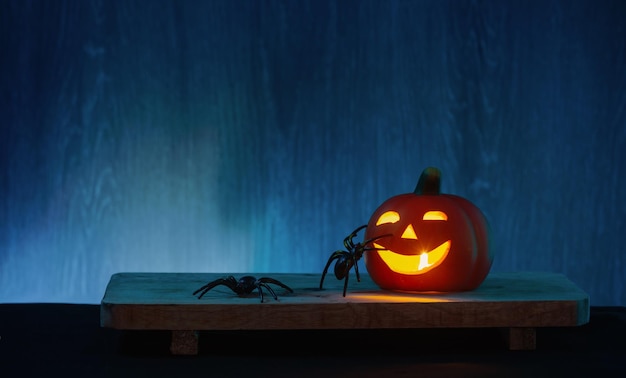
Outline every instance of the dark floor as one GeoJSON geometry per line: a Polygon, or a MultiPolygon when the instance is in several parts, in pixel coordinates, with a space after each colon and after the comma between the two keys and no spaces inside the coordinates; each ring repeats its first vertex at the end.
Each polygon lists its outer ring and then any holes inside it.
{"type": "Polygon", "coordinates": [[[508,377],[571,376],[626,377],[626,307],[592,307],[590,323],[579,327],[537,329],[537,349],[533,351],[509,351],[499,331],[492,329],[458,329],[366,331],[362,330],[222,332],[205,332],[200,334],[199,356],[172,356],[169,352],[170,333],[166,331],[123,331],[101,328],[99,324],[99,306],[67,304],[0,304],[0,377],[49,377],[58,375],[88,377],[106,376],[187,377],[365,377],[508,377]]]}

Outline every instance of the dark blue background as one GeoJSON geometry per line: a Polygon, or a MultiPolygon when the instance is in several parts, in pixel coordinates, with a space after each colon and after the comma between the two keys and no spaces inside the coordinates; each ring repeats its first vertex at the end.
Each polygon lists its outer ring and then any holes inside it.
{"type": "Polygon", "coordinates": [[[624,252],[626,159],[626,2],[617,0],[434,1],[155,1],[14,1],[0,1],[0,118],[0,302],[99,302],[111,274],[120,271],[229,272],[321,272],[329,254],[389,196],[412,191],[423,167],[434,165],[443,171],[442,191],[465,196],[481,208],[491,222],[495,252],[494,271],[551,271],[565,274],[589,294],[593,305],[626,305],[624,252]]]}

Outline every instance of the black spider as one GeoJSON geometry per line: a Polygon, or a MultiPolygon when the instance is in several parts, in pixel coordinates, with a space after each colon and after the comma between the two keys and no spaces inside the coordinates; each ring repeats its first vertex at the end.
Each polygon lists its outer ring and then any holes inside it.
{"type": "Polygon", "coordinates": [[[198,299],[202,298],[207,292],[216,286],[223,285],[228,287],[239,296],[243,297],[251,293],[255,289],[257,289],[262,303],[264,298],[262,289],[264,288],[277,300],[279,300],[273,289],[268,284],[274,284],[282,287],[291,293],[293,293],[292,289],[278,280],[268,277],[262,277],[258,279],[252,276],[244,276],[237,280],[233,275],[227,277],[218,279],[208,283],[194,292],[193,295],[199,294],[198,299]]]}
{"type": "Polygon", "coordinates": [[[355,267],[356,278],[360,283],[360,278],[357,261],[358,261],[366,251],[375,250],[379,250],[379,248],[371,247],[367,247],[367,245],[374,241],[384,237],[391,236],[390,234],[382,235],[368,240],[362,243],[354,244],[353,239],[359,231],[368,226],[366,225],[362,225],[356,229],[344,239],[344,246],[347,250],[337,250],[330,256],[323,271],[320,283],[320,291],[322,288],[324,279],[329,267],[333,260],[337,259],[334,269],[334,274],[338,280],[345,279],[343,292],[343,296],[345,297],[349,278],[349,273],[352,267],[355,267]]]}

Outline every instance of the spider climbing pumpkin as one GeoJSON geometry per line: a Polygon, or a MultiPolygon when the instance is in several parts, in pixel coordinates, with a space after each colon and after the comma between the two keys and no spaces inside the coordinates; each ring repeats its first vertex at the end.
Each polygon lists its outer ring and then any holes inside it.
{"type": "Polygon", "coordinates": [[[365,253],[365,265],[372,280],[383,289],[407,291],[426,291],[447,292],[472,290],[478,287],[486,277],[492,265],[493,255],[490,245],[490,227],[485,217],[479,208],[466,199],[455,195],[440,193],[441,174],[437,168],[429,167],[424,170],[413,193],[401,194],[390,198],[382,203],[373,213],[367,225],[365,239],[376,239],[382,235],[394,235],[389,237],[382,238],[373,243],[374,250],[365,253]]]}

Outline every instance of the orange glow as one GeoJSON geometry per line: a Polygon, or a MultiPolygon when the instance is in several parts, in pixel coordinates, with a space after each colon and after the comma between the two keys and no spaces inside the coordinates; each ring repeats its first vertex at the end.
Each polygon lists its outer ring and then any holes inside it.
{"type": "Polygon", "coordinates": [[[395,223],[399,221],[400,219],[399,213],[398,213],[394,211],[387,211],[381,215],[377,221],[376,226],[387,223],[395,223]]]}
{"type": "Polygon", "coordinates": [[[397,273],[409,275],[416,275],[426,273],[439,265],[444,261],[450,250],[451,241],[448,240],[429,252],[424,252],[418,255],[406,255],[398,254],[392,251],[384,249],[384,247],[374,242],[374,247],[381,249],[377,251],[380,257],[391,270],[397,273]]]}
{"type": "Polygon", "coordinates": [[[373,302],[385,302],[416,303],[429,303],[448,302],[452,302],[452,299],[445,298],[435,293],[432,295],[427,295],[415,293],[399,293],[395,294],[387,293],[360,293],[351,293],[350,300],[373,302]]]}
{"type": "Polygon", "coordinates": [[[405,230],[402,235],[401,237],[405,239],[412,239],[416,240],[418,239],[416,234],[412,225],[409,225],[405,230]]]}
{"type": "Polygon", "coordinates": [[[423,219],[424,220],[440,220],[447,221],[448,217],[447,216],[444,212],[440,211],[429,211],[424,214],[423,219]]]}

